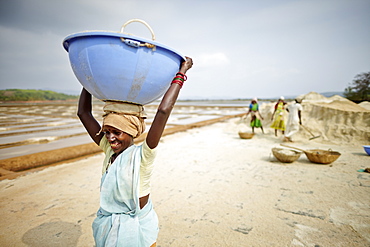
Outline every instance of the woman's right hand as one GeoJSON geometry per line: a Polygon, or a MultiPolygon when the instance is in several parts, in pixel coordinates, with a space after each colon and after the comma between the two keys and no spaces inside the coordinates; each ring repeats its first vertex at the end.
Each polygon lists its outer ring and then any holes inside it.
{"type": "Polygon", "coordinates": [[[100,141],[103,136],[103,133],[97,134],[100,130],[100,125],[96,119],[94,117],[92,113],[92,95],[84,88],[83,88],[80,95],[77,114],[80,120],[91,137],[95,143],[99,145],[100,141]]]}

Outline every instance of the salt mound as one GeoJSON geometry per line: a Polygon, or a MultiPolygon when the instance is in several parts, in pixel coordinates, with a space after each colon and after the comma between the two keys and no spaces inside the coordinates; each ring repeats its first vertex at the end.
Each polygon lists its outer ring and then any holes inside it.
{"type": "Polygon", "coordinates": [[[352,101],[338,95],[335,95],[329,98],[326,97],[318,93],[314,92],[313,92],[308,93],[308,94],[300,96],[303,100],[303,104],[308,103],[319,105],[322,107],[326,107],[335,109],[343,111],[364,111],[365,109],[352,101]]]}
{"type": "MultiPolygon", "coordinates": [[[[361,104],[357,104],[338,95],[328,98],[318,93],[311,92],[300,96],[303,100],[302,104],[303,108],[302,117],[303,126],[308,127],[314,134],[322,137],[315,141],[318,141],[347,145],[357,145],[370,143],[370,102],[362,102],[361,104]]],[[[273,108],[273,104],[265,105],[261,108],[263,117],[266,119],[271,119],[273,108]]],[[[302,127],[298,134],[307,138],[311,137],[302,127]]],[[[264,125],[269,127],[270,123],[265,121],[264,125]]]]}
{"type": "Polygon", "coordinates": [[[364,102],[359,103],[359,107],[360,106],[368,110],[370,110],[370,102],[366,101],[362,101],[364,102]]]}
{"type": "Polygon", "coordinates": [[[334,95],[334,96],[327,98],[333,101],[337,101],[335,100],[340,101],[345,101],[349,102],[347,101],[351,102],[351,101],[343,97],[338,95],[334,95]]]}
{"type": "MultiPolygon", "coordinates": [[[[309,124],[315,133],[319,133],[325,141],[327,141],[344,144],[349,144],[370,143],[370,111],[351,101],[337,95],[325,101],[319,101],[303,102],[303,122],[309,124]]],[[[319,100],[321,98],[316,95],[319,100]]]]}
{"type": "Polygon", "coordinates": [[[314,92],[310,92],[310,93],[303,95],[302,95],[297,98],[300,98],[304,100],[304,102],[308,102],[306,101],[313,102],[329,102],[333,101],[324,96],[318,93],[314,92]]]}

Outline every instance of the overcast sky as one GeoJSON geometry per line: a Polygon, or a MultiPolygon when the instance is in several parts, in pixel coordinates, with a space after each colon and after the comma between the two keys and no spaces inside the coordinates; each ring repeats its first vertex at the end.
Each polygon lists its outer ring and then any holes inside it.
{"type": "MultiPolygon", "coordinates": [[[[188,73],[188,80],[182,90],[180,97],[184,99],[197,97],[206,98],[268,98],[291,95],[305,94],[312,91],[321,92],[343,91],[358,73],[370,72],[370,0],[364,0],[229,0],[184,0],[139,0],[0,0],[0,63],[0,89],[16,88],[27,89],[50,89],[60,92],[79,92],[81,88],[71,69],[67,53],[62,46],[63,39],[70,34],[86,30],[99,30],[118,31],[126,21],[135,18],[143,19],[152,27],[156,36],[156,41],[193,58],[194,66],[188,73]]],[[[142,24],[135,23],[127,27],[127,31],[150,39],[150,33],[142,24]]]]}

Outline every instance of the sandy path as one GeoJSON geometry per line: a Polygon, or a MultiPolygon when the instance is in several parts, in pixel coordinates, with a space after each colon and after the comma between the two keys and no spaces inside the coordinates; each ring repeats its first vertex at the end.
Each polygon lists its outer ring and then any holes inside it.
{"type": "MultiPolygon", "coordinates": [[[[257,129],[257,134],[252,140],[241,140],[237,134],[237,118],[226,121],[165,136],[160,144],[153,181],[152,197],[160,222],[160,233],[157,246],[360,246],[370,246],[370,174],[357,172],[361,168],[370,167],[370,157],[365,154],[361,147],[321,144],[319,139],[311,141],[297,137],[297,141],[294,145],[306,149],[311,148],[332,149],[341,152],[342,156],[335,162],[330,165],[319,165],[310,163],[303,153],[299,160],[292,164],[283,164],[275,160],[271,153],[271,148],[280,144],[280,139],[274,137],[271,130],[267,130],[267,134],[263,135],[257,129]]],[[[98,207],[100,170],[103,154],[75,162],[53,167],[12,180],[4,180],[0,182],[0,207],[2,214],[0,237],[0,246],[93,246],[91,223],[98,207]]]]}

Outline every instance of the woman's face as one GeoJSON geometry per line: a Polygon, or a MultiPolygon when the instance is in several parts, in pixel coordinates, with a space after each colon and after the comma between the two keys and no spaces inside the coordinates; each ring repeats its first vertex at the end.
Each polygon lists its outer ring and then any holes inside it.
{"type": "Polygon", "coordinates": [[[118,129],[111,126],[105,125],[103,128],[103,133],[104,131],[106,137],[109,142],[112,149],[113,149],[114,153],[120,153],[133,144],[133,137],[130,135],[118,129]]]}

